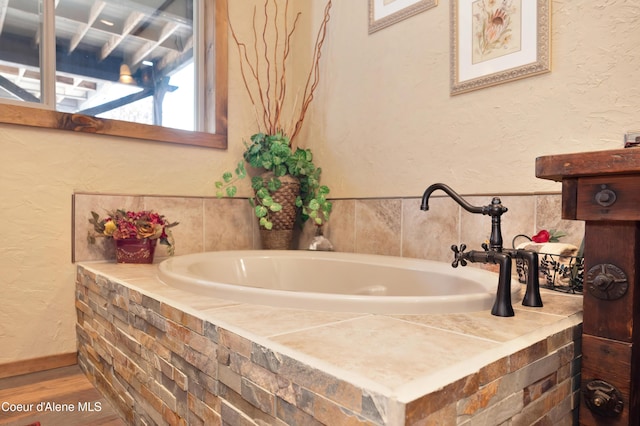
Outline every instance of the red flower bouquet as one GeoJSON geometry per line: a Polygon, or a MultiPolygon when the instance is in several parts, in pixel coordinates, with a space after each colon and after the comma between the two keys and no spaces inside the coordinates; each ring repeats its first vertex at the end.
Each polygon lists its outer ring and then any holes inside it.
{"type": "Polygon", "coordinates": [[[94,244],[96,237],[105,237],[117,240],[144,239],[155,240],[159,240],[161,244],[167,245],[169,254],[173,256],[175,243],[170,229],[178,224],[178,222],[170,222],[165,219],[164,216],[152,211],[141,211],[135,212],[118,209],[108,213],[107,217],[101,219],[98,214],[92,211],[92,218],[88,221],[93,225],[96,235],[89,234],[89,241],[94,244]]]}

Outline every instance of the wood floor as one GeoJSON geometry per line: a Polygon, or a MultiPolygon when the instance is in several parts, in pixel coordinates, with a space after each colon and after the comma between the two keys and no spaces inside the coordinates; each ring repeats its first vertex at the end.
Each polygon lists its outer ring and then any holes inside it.
{"type": "Polygon", "coordinates": [[[65,367],[13,377],[0,379],[0,425],[25,426],[39,422],[41,426],[85,426],[89,425],[104,426],[126,426],[112,407],[91,384],[77,365],[65,367]],[[20,407],[24,411],[17,411],[20,407]]]}

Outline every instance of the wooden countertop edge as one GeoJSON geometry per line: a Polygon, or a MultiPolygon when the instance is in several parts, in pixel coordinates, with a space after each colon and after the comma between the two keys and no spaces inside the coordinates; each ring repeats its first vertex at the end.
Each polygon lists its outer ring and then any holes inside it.
{"type": "Polygon", "coordinates": [[[565,178],[600,175],[619,174],[640,174],[640,148],[623,148],[621,149],[543,156],[536,158],[536,176],[539,178],[557,181],[561,181],[565,178]]]}

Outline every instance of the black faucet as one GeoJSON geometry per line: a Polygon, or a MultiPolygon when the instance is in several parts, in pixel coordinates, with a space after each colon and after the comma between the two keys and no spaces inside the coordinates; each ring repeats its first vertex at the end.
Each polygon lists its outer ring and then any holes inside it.
{"type": "Polygon", "coordinates": [[[488,206],[474,206],[470,204],[448,186],[439,182],[428,187],[422,196],[421,210],[429,210],[428,200],[431,195],[435,190],[441,190],[446,193],[468,212],[477,214],[490,215],[492,223],[489,244],[482,243],[483,251],[473,250],[465,253],[466,245],[462,244],[458,247],[454,245],[450,246],[454,253],[454,260],[451,265],[455,268],[459,265],[466,266],[467,262],[478,263],[490,263],[499,265],[499,278],[496,299],[491,311],[492,315],[505,317],[514,316],[510,293],[511,281],[512,259],[520,259],[527,263],[528,271],[526,292],[522,303],[524,306],[537,307],[543,307],[539,289],[538,262],[538,256],[536,252],[518,249],[504,249],[501,228],[501,217],[508,209],[501,204],[500,198],[494,197],[488,206]]]}

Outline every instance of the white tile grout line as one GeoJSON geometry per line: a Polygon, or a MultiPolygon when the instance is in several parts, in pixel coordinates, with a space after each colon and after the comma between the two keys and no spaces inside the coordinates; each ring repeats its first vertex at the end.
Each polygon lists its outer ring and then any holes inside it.
{"type": "Polygon", "coordinates": [[[308,326],[281,332],[263,336],[269,339],[276,337],[317,329],[332,326],[350,322],[375,315],[376,314],[362,314],[360,315],[349,318],[327,322],[321,324],[317,324],[312,326],[308,326]]]}

